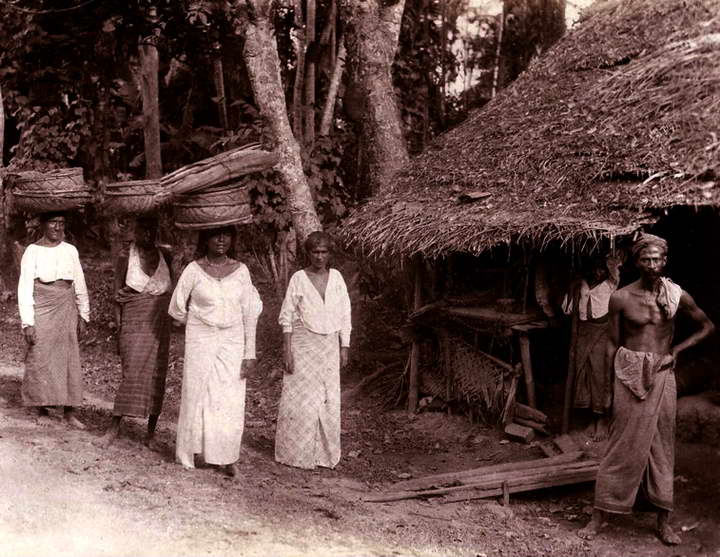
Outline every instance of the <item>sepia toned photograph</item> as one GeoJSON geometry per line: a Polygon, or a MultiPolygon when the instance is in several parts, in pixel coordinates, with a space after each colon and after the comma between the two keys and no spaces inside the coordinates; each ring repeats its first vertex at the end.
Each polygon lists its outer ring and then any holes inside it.
{"type": "Polygon", "coordinates": [[[0,556],[20,557],[720,557],[720,186],[720,0],[0,0],[0,556]]]}

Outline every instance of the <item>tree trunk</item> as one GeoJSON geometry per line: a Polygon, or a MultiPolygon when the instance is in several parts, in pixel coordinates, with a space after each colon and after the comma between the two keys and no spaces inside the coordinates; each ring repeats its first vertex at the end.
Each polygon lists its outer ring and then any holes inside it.
{"type": "Polygon", "coordinates": [[[307,47],[305,59],[304,94],[303,104],[304,108],[303,123],[303,142],[307,153],[311,153],[315,138],[315,129],[316,65],[315,60],[316,56],[308,57],[307,54],[310,49],[317,51],[316,38],[316,7],[315,0],[307,0],[306,30],[305,37],[307,47]]]}
{"type": "Polygon", "coordinates": [[[564,33],[566,29],[565,18],[565,0],[504,0],[503,7],[503,13],[504,29],[499,60],[499,76],[497,82],[498,88],[502,88],[515,79],[527,68],[532,58],[541,54],[550,48],[564,33]]]}
{"type": "Polygon", "coordinates": [[[224,78],[224,71],[222,57],[222,47],[220,41],[214,41],[212,47],[212,54],[214,78],[217,99],[219,118],[223,130],[228,130],[229,126],[225,85],[224,78]]]}
{"type": "MultiPolygon", "coordinates": [[[[139,47],[141,66],[141,87],[144,128],[144,138],[146,166],[146,179],[156,179],[162,177],[159,110],[159,60],[157,46],[157,35],[153,34],[141,40],[139,47]]],[[[148,11],[148,20],[153,25],[157,23],[157,15],[155,7],[150,7],[148,11]]]]}
{"type": "Polygon", "coordinates": [[[5,296],[10,289],[6,279],[6,275],[5,271],[6,267],[7,241],[8,231],[6,199],[5,191],[3,170],[4,166],[4,132],[5,124],[4,107],[2,91],[2,84],[0,84],[0,236],[0,265],[2,265],[2,272],[0,272],[0,297],[5,296]]]}
{"type": "Polygon", "coordinates": [[[245,19],[245,32],[244,57],[253,89],[255,100],[268,125],[275,140],[279,159],[276,169],[282,178],[285,187],[293,225],[302,242],[309,234],[322,228],[314,204],[310,188],[303,170],[300,147],[293,133],[290,125],[280,72],[280,63],[271,16],[273,0],[251,0],[252,17],[245,19]]]}
{"type": "Polygon", "coordinates": [[[362,132],[365,138],[368,175],[365,179],[372,194],[392,187],[393,177],[408,161],[409,157],[393,85],[391,71],[397,46],[405,0],[382,6],[378,0],[342,0],[342,8],[347,27],[346,40],[349,57],[348,62],[354,84],[357,88],[364,103],[361,120],[362,132]]]}
{"type": "Polygon", "coordinates": [[[335,59],[335,63],[323,110],[319,131],[319,135],[324,136],[329,135],[331,129],[335,104],[345,65],[346,50],[343,38],[340,36],[340,46],[339,51],[335,59]]]}

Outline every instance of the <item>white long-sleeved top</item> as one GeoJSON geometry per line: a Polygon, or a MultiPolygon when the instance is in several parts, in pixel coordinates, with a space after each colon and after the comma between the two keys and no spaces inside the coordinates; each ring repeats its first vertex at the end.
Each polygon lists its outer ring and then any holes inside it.
{"type": "Polygon", "coordinates": [[[241,263],[239,267],[228,275],[219,279],[208,274],[197,262],[193,261],[184,270],[173,293],[168,312],[172,318],[186,324],[189,314],[209,326],[221,328],[228,328],[242,321],[244,330],[244,359],[254,359],[256,355],[256,327],[258,318],[262,311],[263,305],[259,295],[251,280],[247,267],[241,263]]]}
{"type": "Polygon", "coordinates": [[[21,272],[18,287],[18,303],[21,322],[23,328],[35,325],[34,304],[34,284],[35,278],[47,284],[58,280],[68,280],[74,283],[76,302],[80,316],[84,321],[88,322],[90,314],[89,298],[86,284],[77,249],[69,243],[62,242],[56,246],[49,247],[31,244],[25,249],[21,261],[21,272]]]}
{"type": "Polygon", "coordinates": [[[340,272],[331,268],[329,273],[324,300],[307,275],[304,270],[297,271],[290,280],[278,319],[284,333],[291,333],[293,329],[293,324],[296,320],[300,320],[305,328],[317,334],[330,334],[339,331],[341,346],[349,348],[351,331],[351,304],[346,285],[340,272]]]}

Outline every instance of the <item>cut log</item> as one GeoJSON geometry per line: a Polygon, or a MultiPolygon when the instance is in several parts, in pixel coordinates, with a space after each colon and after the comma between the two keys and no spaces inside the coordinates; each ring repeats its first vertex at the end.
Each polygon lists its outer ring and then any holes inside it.
{"type": "Polygon", "coordinates": [[[581,450],[574,453],[567,453],[549,458],[545,458],[486,466],[462,471],[439,474],[398,482],[391,487],[392,491],[407,491],[427,489],[440,486],[454,484],[470,477],[479,477],[486,476],[500,472],[516,471],[545,468],[561,465],[579,460],[583,455],[581,450]]]}
{"type": "Polygon", "coordinates": [[[550,432],[545,424],[539,423],[533,420],[525,419],[516,416],[513,419],[514,423],[523,426],[528,427],[545,435],[550,435],[550,432]]]}
{"type": "Polygon", "coordinates": [[[563,435],[556,436],[553,440],[557,447],[564,453],[572,453],[578,451],[579,447],[575,440],[571,436],[567,434],[561,434],[563,435]]]}
{"type": "Polygon", "coordinates": [[[529,443],[535,438],[535,434],[532,428],[521,425],[511,423],[506,425],[504,430],[505,434],[514,439],[520,440],[525,443],[529,443]]]}
{"type": "Polygon", "coordinates": [[[474,496],[480,495],[487,496],[502,495],[502,484],[506,482],[510,492],[516,492],[563,484],[554,484],[550,482],[563,481],[569,479],[583,478],[579,481],[589,481],[595,478],[599,462],[594,460],[566,464],[554,469],[541,469],[503,473],[499,473],[490,477],[478,478],[463,485],[409,492],[387,493],[364,499],[369,502],[388,502],[407,499],[440,496],[465,491],[472,491],[474,496]]]}
{"type": "Polygon", "coordinates": [[[547,424],[548,418],[546,414],[541,411],[531,407],[518,402],[516,402],[514,408],[514,415],[523,419],[530,420],[543,424],[547,424]]]}

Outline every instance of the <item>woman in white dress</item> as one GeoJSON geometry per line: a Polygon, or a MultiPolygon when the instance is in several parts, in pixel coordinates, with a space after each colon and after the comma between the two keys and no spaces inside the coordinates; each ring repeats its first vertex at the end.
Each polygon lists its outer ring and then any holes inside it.
{"type": "Polygon", "coordinates": [[[176,458],[185,468],[194,468],[194,455],[201,453],[206,463],[223,467],[231,477],[238,477],[237,461],[239,457],[244,424],[246,377],[255,365],[255,337],[257,320],[262,310],[262,303],[246,266],[230,256],[236,233],[232,227],[201,231],[198,246],[198,258],[187,266],[181,275],[170,302],[169,313],[174,319],[186,324],[182,397],[177,431],[176,458]]]}
{"type": "Polygon", "coordinates": [[[308,236],[304,247],[311,264],[291,277],[278,320],[284,332],[284,351],[285,373],[277,423],[275,450],[275,460],[286,465],[309,469],[319,466],[334,468],[340,460],[341,453],[340,436],[340,369],[347,364],[351,330],[351,307],[346,285],[340,272],[328,267],[330,239],[326,233],[314,232],[308,236]]]}

